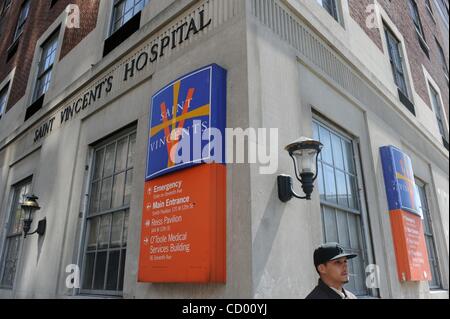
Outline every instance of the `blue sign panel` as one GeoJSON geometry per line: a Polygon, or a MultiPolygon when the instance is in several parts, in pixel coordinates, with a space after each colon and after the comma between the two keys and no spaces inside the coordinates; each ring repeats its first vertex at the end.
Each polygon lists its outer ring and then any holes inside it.
{"type": "Polygon", "coordinates": [[[420,215],[420,200],[417,193],[416,188],[414,175],[411,160],[407,155],[397,148],[392,146],[388,146],[380,148],[385,185],[388,199],[389,209],[390,211],[399,210],[403,210],[420,215]]]}
{"type": "Polygon", "coordinates": [[[203,163],[225,163],[226,93],[226,70],[214,64],[191,73],[173,82],[162,89],[152,97],[150,109],[150,125],[146,177],[147,181],[175,171],[203,163]]]}

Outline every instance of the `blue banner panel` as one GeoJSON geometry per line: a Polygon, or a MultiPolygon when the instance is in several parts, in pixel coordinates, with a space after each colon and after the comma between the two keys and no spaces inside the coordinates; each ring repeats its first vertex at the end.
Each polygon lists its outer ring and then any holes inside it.
{"type": "Polygon", "coordinates": [[[421,216],[420,207],[420,200],[416,191],[415,180],[411,160],[408,155],[407,155],[397,148],[393,146],[385,146],[380,149],[385,185],[388,201],[389,209],[390,211],[399,210],[404,210],[421,216]]]}
{"type": "Polygon", "coordinates": [[[146,181],[182,169],[203,163],[225,163],[225,138],[226,116],[226,70],[214,64],[188,74],[164,87],[153,96],[150,108],[150,126],[147,162],[146,181]]]}

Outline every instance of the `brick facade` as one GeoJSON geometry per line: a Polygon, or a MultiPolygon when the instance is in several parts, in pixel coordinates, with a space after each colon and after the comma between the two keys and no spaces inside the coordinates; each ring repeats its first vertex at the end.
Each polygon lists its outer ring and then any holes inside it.
{"type": "Polygon", "coordinates": [[[12,43],[15,29],[23,0],[13,0],[11,6],[6,10],[1,18],[2,29],[0,35],[0,81],[4,79],[15,67],[16,69],[8,101],[7,110],[14,106],[25,94],[37,41],[40,37],[65,9],[68,4],[75,4],[79,6],[80,10],[80,29],[66,29],[60,57],[61,61],[81,40],[95,28],[97,21],[97,17],[99,5],[99,0],[58,0],[51,8],[49,0],[32,0],[30,4],[30,11],[25,26],[24,31],[19,40],[17,52],[7,61],[8,49],[12,43]]]}
{"type": "MultiPolygon", "coordinates": [[[[382,6],[405,39],[405,43],[415,89],[418,94],[427,104],[431,109],[431,103],[424,74],[422,68],[422,64],[426,68],[432,77],[437,83],[441,91],[445,109],[448,116],[449,113],[449,87],[443,70],[435,37],[444,49],[444,41],[437,25],[425,5],[425,1],[421,0],[417,2],[426,42],[429,48],[429,59],[420,46],[413,21],[410,16],[407,0],[378,0],[379,4],[382,6]]],[[[366,21],[368,13],[365,13],[366,9],[369,4],[373,4],[373,0],[349,0],[350,13],[355,20],[365,31],[370,38],[376,43],[378,47],[382,50],[380,29],[368,29],[366,25],[366,21]]],[[[435,19],[438,19],[436,9],[432,0],[435,19]]],[[[448,62],[448,55],[446,59],[448,62]]]]}

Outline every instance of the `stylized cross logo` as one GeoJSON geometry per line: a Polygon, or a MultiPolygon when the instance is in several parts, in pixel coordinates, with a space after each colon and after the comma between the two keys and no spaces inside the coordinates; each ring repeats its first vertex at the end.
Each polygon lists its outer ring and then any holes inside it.
{"type": "Polygon", "coordinates": [[[210,115],[210,104],[204,105],[192,111],[189,111],[189,107],[195,93],[195,88],[189,88],[182,110],[182,114],[178,117],[177,112],[181,82],[180,80],[173,84],[173,96],[172,117],[170,120],[167,115],[167,106],[165,102],[161,103],[160,107],[163,120],[162,123],[151,128],[150,133],[151,138],[163,130],[165,137],[168,155],[168,163],[167,167],[173,167],[175,163],[171,156],[171,150],[178,145],[180,138],[179,133],[184,127],[186,120],[198,117],[210,115]]]}
{"type": "Polygon", "coordinates": [[[415,181],[414,181],[412,176],[408,176],[408,172],[409,173],[406,169],[404,159],[402,159],[401,161],[400,159],[401,172],[397,172],[396,174],[396,178],[400,180],[404,180],[406,182],[410,198],[411,204],[415,206],[415,190],[414,185],[415,187],[415,181]]]}

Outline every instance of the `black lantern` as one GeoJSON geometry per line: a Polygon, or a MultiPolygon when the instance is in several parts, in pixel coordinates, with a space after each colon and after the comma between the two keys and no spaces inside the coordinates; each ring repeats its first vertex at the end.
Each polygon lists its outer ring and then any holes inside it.
{"type": "Polygon", "coordinates": [[[45,233],[46,223],[46,219],[39,221],[38,227],[36,231],[29,233],[33,219],[34,212],[40,209],[39,205],[37,202],[38,197],[34,195],[24,195],[24,201],[21,206],[23,211],[24,216],[23,225],[24,238],[30,235],[37,233],[41,236],[45,233]]]}
{"type": "Polygon", "coordinates": [[[278,176],[278,189],[279,197],[282,202],[287,202],[294,197],[301,199],[311,200],[311,195],[314,188],[314,182],[318,175],[318,156],[324,146],[318,141],[304,137],[302,137],[285,147],[285,149],[289,154],[293,160],[295,173],[296,178],[301,182],[305,196],[300,196],[295,193],[292,187],[292,178],[288,175],[282,175],[278,176]]]}

